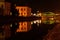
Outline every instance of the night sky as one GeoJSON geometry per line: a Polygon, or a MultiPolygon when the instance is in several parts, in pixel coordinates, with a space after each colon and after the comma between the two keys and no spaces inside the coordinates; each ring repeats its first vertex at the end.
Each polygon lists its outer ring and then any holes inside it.
{"type": "Polygon", "coordinates": [[[10,2],[15,3],[18,5],[26,5],[32,8],[34,12],[35,11],[37,10],[44,11],[59,11],[60,9],[60,0],[10,0],[10,2]]]}

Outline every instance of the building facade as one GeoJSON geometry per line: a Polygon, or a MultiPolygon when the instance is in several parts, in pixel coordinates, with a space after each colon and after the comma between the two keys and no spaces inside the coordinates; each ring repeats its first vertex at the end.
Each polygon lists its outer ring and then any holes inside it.
{"type": "Polygon", "coordinates": [[[0,1],[0,7],[1,11],[0,9],[0,15],[5,15],[3,16],[7,15],[10,15],[11,3],[3,1],[0,1]]]}
{"type": "Polygon", "coordinates": [[[7,2],[6,1],[4,5],[5,9],[4,7],[4,11],[3,15],[10,15],[11,5],[11,3],[7,2]]]}
{"type": "Polygon", "coordinates": [[[31,22],[19,22],[19,28],[15,31],[18,32],[26,32],[30,30],[31,30],[31,22]]]}
{"type": "Polygon", "coordinates": [[[30,16],[31,16],[31,8],[30,8],[26,6],[16,6],[16,8],[19,12],[19,16],[25,16],[23,17],[30,16]]]}

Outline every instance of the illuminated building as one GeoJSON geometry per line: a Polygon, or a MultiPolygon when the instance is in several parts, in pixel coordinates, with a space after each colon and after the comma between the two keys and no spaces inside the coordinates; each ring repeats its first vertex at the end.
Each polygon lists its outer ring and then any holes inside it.
{"type": "Polygon", "coordinates": [[[23,17],[30,16],[31,16],[31,8],[30,8],[26,6],[16,6],[16,8],[19,12],[19,16],[25,16],[23,17]]]}
{"type": "Polygon", "coordinates": [[[5,15],[3,16],[8,15],[10,15],[11,3],[7,2],[6,2],[2,0],[1,2],[0,0],[0,10],[1,8],[0,12],[1,10],[0,15],[5,15]]]}
{"type": "Polygon", "coordinates": [[[16,32],[29,32],[27,31],[31,30],[31,22],[19,22],[19,27],[16,32]]]}

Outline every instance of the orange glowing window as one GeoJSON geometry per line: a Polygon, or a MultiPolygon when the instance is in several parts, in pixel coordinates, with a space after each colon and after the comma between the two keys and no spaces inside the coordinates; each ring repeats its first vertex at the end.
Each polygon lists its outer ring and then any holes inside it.
{"type": "Polygon", "coordinates": [[[27,26],[27,22],[24,22],[23,25],[26,26],[27,26]]]}
{"type": "Polygon", "coordinates": [[[26,30],[26,27],[24,27],[24,30],[26,30]]]}
{"type": "Polygon", "coordinates": [[[26,14],[25,12],[24,15],[26,14]]]}
{"type": "Polygon", "coordinates": [[[21,11],[23,11],[23,8],[21,8],[21,11]]]}
{"type": "Polygon", "coordinates": [[[23,26],[22,28],[21,26],[21,30],[24,30],[23,26]]]}
{"type": "Polygon", "coordinates": [[[18,27],[17,32],[26,32],[30,30],[31,28],[29,27],[32,27],[28,25],[32,25],[30,23],[26,22],[20,22],[19,25],[19,29],[18,27]]]}
{"type": "Polygon", "coordinates": [[[25,9],[24,10],[25,12],[25,9]]]}
{"type": "Polygon", "coordinates": [[[19,13],[21,14],[22,17],[23,15],[23,13],[19,13]]]}

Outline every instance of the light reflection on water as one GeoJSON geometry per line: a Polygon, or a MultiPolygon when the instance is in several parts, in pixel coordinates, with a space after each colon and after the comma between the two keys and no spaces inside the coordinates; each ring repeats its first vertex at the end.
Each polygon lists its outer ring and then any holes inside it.
{"type": "Polygon", "coordinates": [[[2,39],[5,38],[7,38],[11,36],[15,35],[19,32],[31,32],[38,33],[40,35],[44,35],[42,34],[49,31],[47,30],[52,28],[54,23],[50,24],[46,24],[48,23],[44,24],[41,20],[33,20],[35,21],[30,21],[18,22],[17,24],[17,22],[5,25],[3,25],[2,30],[1,28],[0,32],[2,39]],[[5,37],[2,37],[3,36],[5,37]]]}
{"type": "Polygon", "coordinates": [[[27,21],[23,22],[19,22],[19,27],[16,32],[26,32],[30,30],[31,28],[31,22],[25,22],[27,21]]]}

